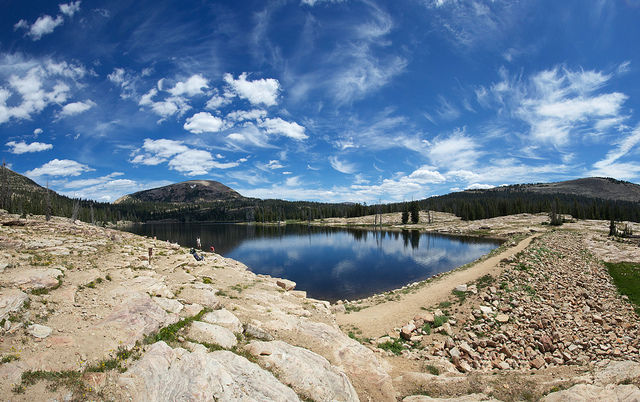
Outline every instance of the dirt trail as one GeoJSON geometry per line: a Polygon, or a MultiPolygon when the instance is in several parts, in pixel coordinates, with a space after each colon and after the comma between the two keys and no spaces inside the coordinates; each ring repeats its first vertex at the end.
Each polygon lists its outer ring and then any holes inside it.
{"type": "Polygon", "coordinates": [[[450,296],[452,291],[457,285],[470,283],[487,274],[497,277],[504,268],[498,264],[502,259],[525,249],[533,239],[542,235],[542,233],[537,233],[523,240],[518,244],[467,269],[453,271],[422,287],[417,292],[403,295],[400,301],[389,301],[354,312],[336,314],[336,321],[343,328],[350,328],[355,327],[362,331],[361,337],[379,337],[388,333],[395,327],[400,327],[406,324],[419,312],[421,307],[429,308],[445,300],[450,296]]]}

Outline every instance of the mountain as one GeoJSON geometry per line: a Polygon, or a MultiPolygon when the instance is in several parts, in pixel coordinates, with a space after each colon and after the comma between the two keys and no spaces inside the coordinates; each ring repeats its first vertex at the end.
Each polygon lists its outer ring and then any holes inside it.
{"type": "Polygon", "coordinates": [[[46,189],[27,177],[14,172],[8,168],[0,165],[0,188],[6,187],[12,191],[24,191],[31,192],[36,191],[45,192],[46,189]]]}
{"type": "MultiPolygon", "coordinates": [[[[640,202],[640,185],[611,178],[592,177],[552,183],[524,184],[498,187],[484,191],[491,192],[498,191],[515,191],[549,195],[554,194],[562,194],[573,195],[606,200],[619,201],[640,202]]],[[[483,192],[483,190],[470,190],[483,192]]]]}
{"type": "Polygon", "coordinates": [[[192,180],[147,190],[146,190],[123,196],[115,201],[114,204],[138,202],[186,203],[202,203],[233,200],[242,200],[246,198],[234,190],[216,181],[208,180],[192,180]]]}

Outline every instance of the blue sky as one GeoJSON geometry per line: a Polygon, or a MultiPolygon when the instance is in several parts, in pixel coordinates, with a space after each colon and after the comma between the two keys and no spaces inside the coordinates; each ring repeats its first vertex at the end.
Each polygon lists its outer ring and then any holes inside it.
{"type": "Polygon", "coordinates": [[[63,2],[36,0],[0,0],[0,131],[2,159],[14,170],[64,195],[111,202],[124,194],[191,179],[210,179],[224,183],[246,196],[329,202],[389,202],[416,199],[472,188],[604,176],[639,183],[640,169],[640,0],[391,0],[385,1],[329,0],[264,1],[86,0],[63,2]]]}

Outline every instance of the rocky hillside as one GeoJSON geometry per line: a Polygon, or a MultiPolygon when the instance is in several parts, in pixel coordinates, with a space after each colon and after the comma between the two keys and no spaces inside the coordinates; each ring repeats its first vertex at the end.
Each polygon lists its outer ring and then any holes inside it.
{"type": "MultiPolygon", "coordinates": [[[[569,400],[599,397],[601,401],[640,398],[639,323],[628,302],[617,295],[599,261],[603,258],[638,259],[639,245],[615,242],[606,237],[607,222],[593,221],[573,224],[560,231],[547,233],[538,216],[525,215],[473,223],[450,219],[431,227],[439,231],[507,233],[528,237],[534,227],[538,237],[520,254],[511,255],[511,241],[498,251],[502,259],[496,276],[470,283],[433,305],[412,304],[414,320],[398,322],[384,337],[361,338],[362,328],[339,328],[335,315],[365,313],[373,308],[354,302],[334,304],[308,298],[290,281],[252,274],[243,264],[209,252],[201,262],[177,245],[59,218],[0,216],[0,399],[16,401],[52,400],[135,401],[197,400],[358,401],[433,401],[432,397],[454,397],[463,400],[569,400]]],[[[375,303],[385,303],[388,297],[400,304],[415,291],[431,293],[445,282],[437,278],[381,296],[375,303]]],[[[400,219],[397,213],[384,218],[400,219]]]]}
{"type": "Polygon", "coordinates": [[[566,194],[610,200],[640,202],[640,185],[624,181],[620,181],[615,179],[594,177],[595,178],[585,178],[560,182],[550,183],[526,184],[500,187],[485,191],[510,191],[529,192],[539,194],[566,194]]]}
{"type": "Polygon", "coordinates": [[[230,200],[245,198],[234,190],[216,181],[206,180],[192,180],[157,188],[146,190],[123,196],[114,202],[115,204],[135,202],[151,202],[174,203],[203,203],[230,200]]]}

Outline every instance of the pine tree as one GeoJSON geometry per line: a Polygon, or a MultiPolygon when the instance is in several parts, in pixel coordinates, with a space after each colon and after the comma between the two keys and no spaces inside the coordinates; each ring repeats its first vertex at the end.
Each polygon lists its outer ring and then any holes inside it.
{"type": "Polygon", "coordinates": [[[415,224],[419,223],[419,206],[417,202],[413,201],[411,204],[411,220],[413,224],[415,224]]]}

